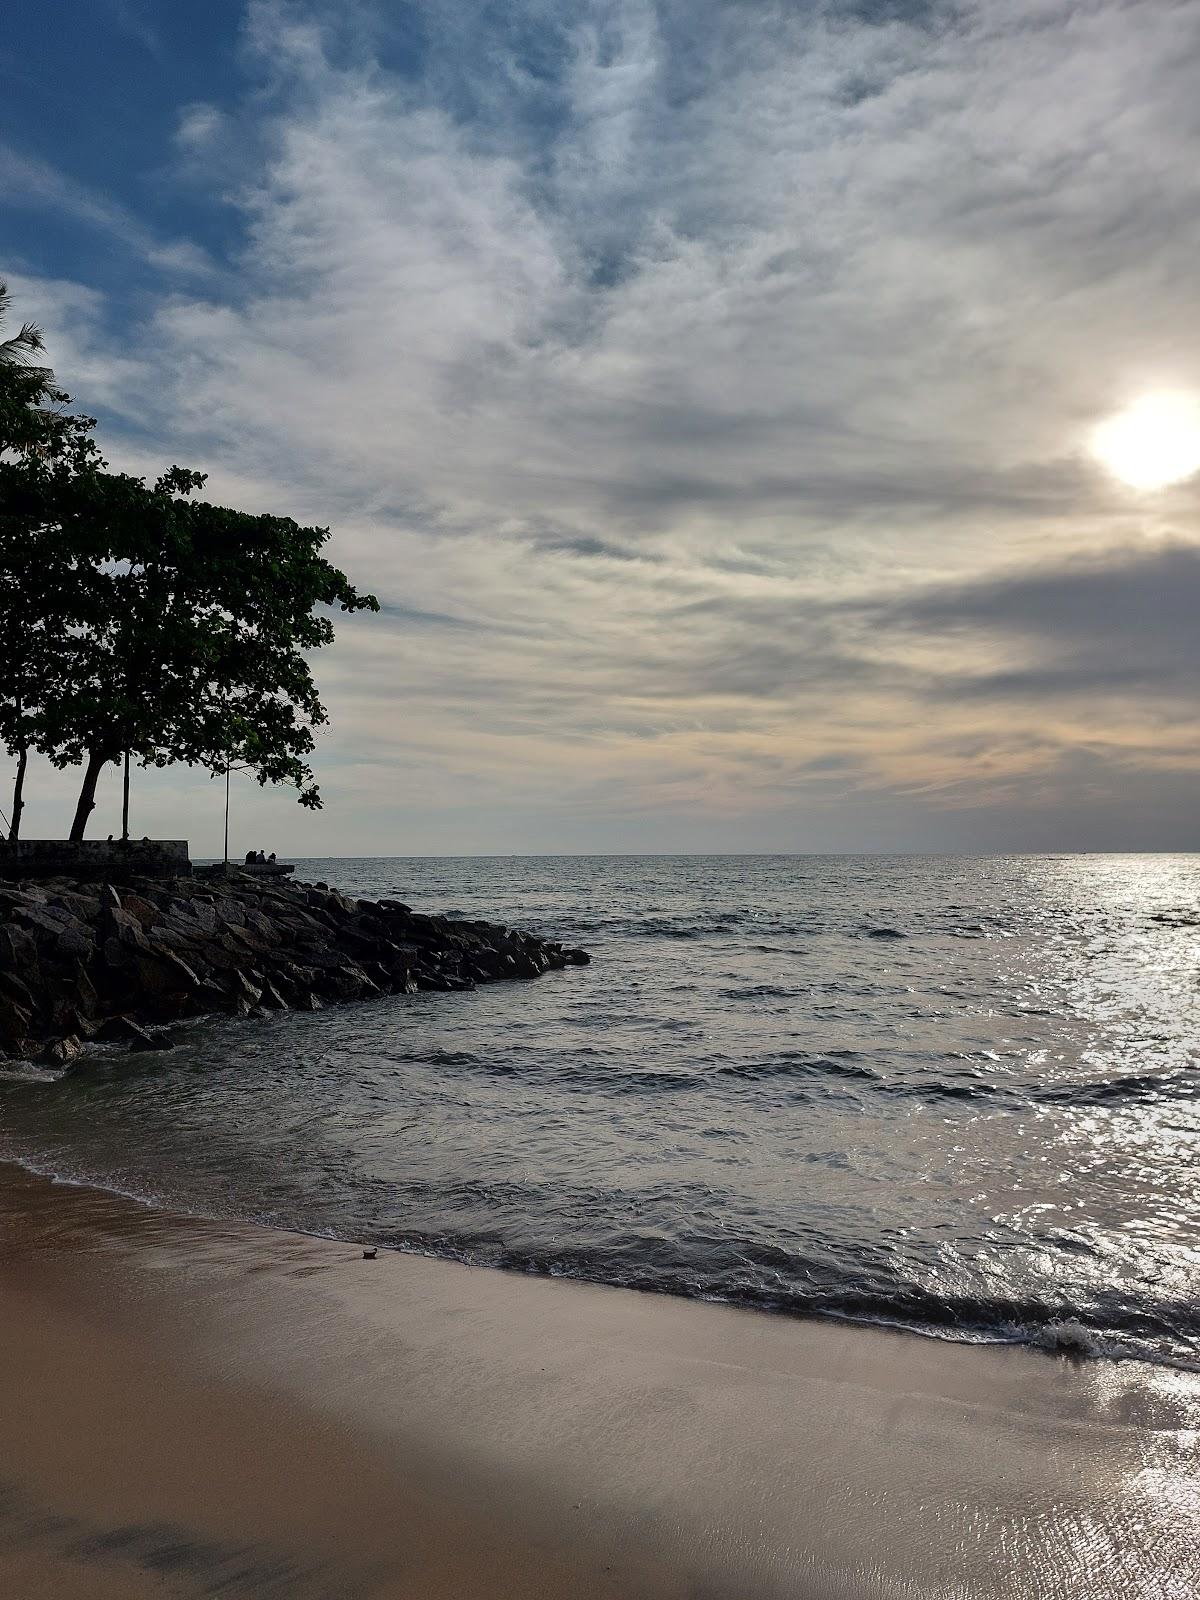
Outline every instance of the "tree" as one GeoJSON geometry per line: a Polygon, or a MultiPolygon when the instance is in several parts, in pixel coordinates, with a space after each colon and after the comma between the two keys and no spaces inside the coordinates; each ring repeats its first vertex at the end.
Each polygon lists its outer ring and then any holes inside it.
{"type": "MultiPolygon", "coordinates": [[[[330,531],[276,516],[248,514],[193,498],[206,476],[174,466],[152,485],[132,475],[109,472],[92,439],[93,418],[70,415],[49,371],[29,364],[42,347],[40,331],[28,324],[0,349],[0,739],[19,760],[11,837],[17,838],[27,751],[35,748],[61,768],[82,762],[84,773],[70,838],[82,840],[104,766],[125,756],[146,766],[185,762],[223,771],[234,763],[251,770],[261,783],[291,783],[307,807],[322,804],[307,757],[314,747],[314,729],[327,721],[306,656],[334,639],[329,611],[379,610],[374,596],[360,593],[321,553],[330,531]]],[[[8,306],[0,284],[0,315],[8,306]]]]}
{"type": "MultiPolygon", "coordinates": [[[[14,841],[19,837],[29,750],[38,744],[40,713],[45,703],[62,693],[69,661],[70,616],[80,608],[70,598],[84,576],[61,534],[59,502],[69,487],[103,464],[91,438],[94,420],[65,412],[70,397],[55,387],[52,372],[31,362],[43,348],[40,330],[27,322],[16,336],[0,344],[0,741],[17,759],[9,836],[14,841]]],[[[0,283],[0,322],[7,310],[9,297],[6,286],[0,283]]]]}
{"type": "MultiPolygon", "coordinates": [[[[0,365],[24,365],[32,362],[33,358],[44,351],[44,337],[40,328],[35,323],[25,322],[16,335],[0,342],[0,365]]],[[[6,282],[0,281],[0,329],[6,323],[10,307],[11,295],[6,282]]]]}

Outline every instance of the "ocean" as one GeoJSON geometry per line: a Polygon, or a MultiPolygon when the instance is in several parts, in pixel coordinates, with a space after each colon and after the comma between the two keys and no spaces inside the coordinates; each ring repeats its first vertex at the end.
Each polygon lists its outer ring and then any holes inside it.
{"type": "Polygon", "coordinates": [[[0,1154],[65,1180],[90,1183],[193,1214],[235,1218],[516,1269],[811,1315],[889,1324],[948,1339],[1028,1342],[1090,1355],[1200,1365],[1200,856],[843,857],[839,856],[342,858],[299,862],[296,876],[362,896],[395,896],[418,909],[484,917],[587,947],[592,966],[459,994],[421,993],[295,1015],[188,1023],[171,1054],[104,1057],[88,1072],[64,1076],[16,1065],[0,1074],[0,1154]]]}

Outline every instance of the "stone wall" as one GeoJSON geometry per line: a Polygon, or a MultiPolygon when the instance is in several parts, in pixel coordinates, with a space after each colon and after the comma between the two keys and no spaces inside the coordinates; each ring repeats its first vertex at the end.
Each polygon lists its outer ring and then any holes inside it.
{"type": "Polygon", "coordinates": [[[187,840],[87,840],[76,842],[60,840],[23,840],[15,844],[0,840],[0,878],[29,880],[60,877],[101,882],[122,882],[134,878],[167,879],[190,875],[192,870],[187,840]]]}

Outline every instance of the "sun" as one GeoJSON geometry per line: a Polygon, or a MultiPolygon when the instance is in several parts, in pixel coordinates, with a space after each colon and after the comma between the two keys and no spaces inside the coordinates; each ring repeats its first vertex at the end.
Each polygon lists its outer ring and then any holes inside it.
{"type": "Polygon", "coordinates": [[[1091,434],[1091,453],[1117,478],[1136,490],[1155,491],[1182,481],[1200,472],[1200,397],[1184,393],[1157,393],[1145,395],[1098,425],[1091,434]]]}

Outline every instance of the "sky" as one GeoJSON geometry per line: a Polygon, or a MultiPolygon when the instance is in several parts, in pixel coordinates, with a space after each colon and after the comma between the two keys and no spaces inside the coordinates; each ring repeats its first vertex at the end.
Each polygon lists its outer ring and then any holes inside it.
{"type": "MultiPolygon", "coordinates": [[[[348,618],[314,668],[332,717],[315,757],[326,810],[234,780],[232,846],[303,855],[650,851],[964,851],[1199,848],[1200,477],[1151,493],[1122,484],[1088,450],[1097,424],[1148,392],[1200,392],[1200,7],[1195,0],[521,0],[248,0],[66,0],[12,7],[0,36],[0,266],[20,316],[40,321],[59,380],[90,414],[113,466],[153,476],[173,461],[209,472],[209,498],[332,527],[331,557],[381,600],[381,614],[348,618]]],[[[194,855],[221,850],[221,788],[202,771],[134,774],[133,833],[190,838],[194,855]]],[[[31,767],[25,833],[63,836],[78,775],[31,767]]],[[[117,769],[105,777],[94,833],[119,824],[117,769]]]]}

